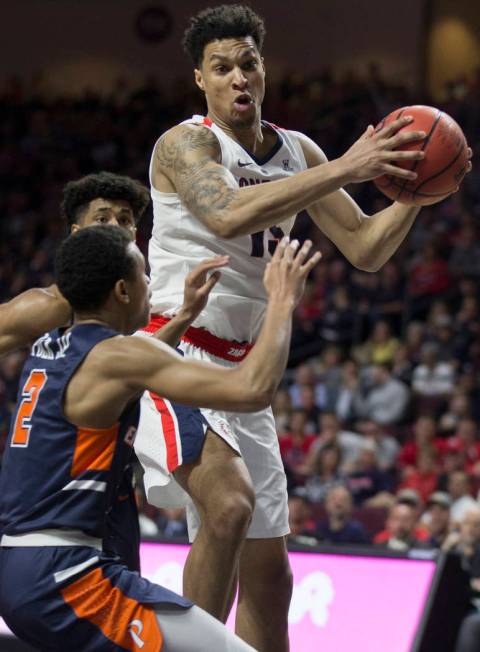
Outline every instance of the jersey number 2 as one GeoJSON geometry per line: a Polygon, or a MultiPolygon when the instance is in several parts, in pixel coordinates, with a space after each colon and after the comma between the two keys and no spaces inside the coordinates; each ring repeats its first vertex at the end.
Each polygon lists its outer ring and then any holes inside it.
{"type": "Polygon", "coordinates": [[[38,370],[32,370],[22,390],[22,399],[16,415],[13,433],[11,441],[11,446],[16,447],[28,447],[31,426],[31,420],[38,401],[39,396],[47,380],[47,375],[45,370],[38,370]]]}

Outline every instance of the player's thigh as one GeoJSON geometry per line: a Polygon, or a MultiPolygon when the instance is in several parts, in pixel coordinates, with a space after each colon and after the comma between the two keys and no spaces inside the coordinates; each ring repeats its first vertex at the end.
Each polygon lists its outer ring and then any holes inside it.
{"type": "Polygon", "coordinates": [[[169,606],[156,610],[158,622],[163,635],[163,643],[162,652],[255,652],[253,648],[235,635],[221,623],[206,612],[195,606],[187,610],[169,606]]]}
{"type": "Polygon", "coordinates": [[[191,464],[184,464],[175,471],[174,476],[176,480],[180,485],[192,498],[196,506],[203,512],[208,512],[226,500],[242,497],[253,506],[254,499],[253,488],[248,470],[241,456],[218,435],[209,429],[206,434],[203,447],[199,458],[191,464]]]}

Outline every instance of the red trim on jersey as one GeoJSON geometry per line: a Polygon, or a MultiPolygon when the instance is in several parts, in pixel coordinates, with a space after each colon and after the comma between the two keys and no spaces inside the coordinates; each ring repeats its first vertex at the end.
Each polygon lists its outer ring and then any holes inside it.
{"type": "Polygon", "coordinates": [[[205,117],[203,120],[203,123],[205,126],[212,127],[213,123],[209,118],[205,117]]]}
{"type": "MultiPolygon", "coordinates": [[[[253,347],[253,344],[247,343],[240,343],[220,338],[211,333],[203,328],[189,327],[181,340],[204,350],[211,354],[231,362],[240,362],[245,358],[253,347]]],[[[171,320],[169,318],[159,315],[152,315],[150,322],[142,331],[152,333],[159,329],[171,320]]]]}
{"type": "Polygon", "coordinates": [[[163,432],[166,445],[167,467],[169,472],[173,472],[179,465],[178,452],[175,422],[164,399],[152,392],[149,393],[161,418],[163,432]]]}
{"type": "Polygon", "coordinates": [[[270,122],[265,121],[268,125],[276,130],[279,130],[286,131],[286,129],[275,124],[270,122]]]}

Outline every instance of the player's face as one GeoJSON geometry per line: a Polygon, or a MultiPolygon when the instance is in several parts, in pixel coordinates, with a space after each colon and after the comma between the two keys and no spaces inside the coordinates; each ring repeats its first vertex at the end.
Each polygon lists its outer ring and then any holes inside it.
{"type": "Polygon", "coordinates": [[[151,292],[149,286],[149,280],[145,272],[145,260],[142,254],[136,245],[133,243],[128,247],[131,247],[131,254],[135,262],[135,269],[133,278],[126,281],[126,285],[130,301],[127,305],[128,315],[126,333],[131,333],[147,325],[150,319],[150,302],[151,292]]]}
{"type": "Polygon", "coordinates": [[[195,79],[198,86],[205,92],[209,113],[229,125],[236,127],[246,127],[254,125],[260,119],[261,105],[263,101],[265,89],[265,72],[263,61],[252,37],[244,37],[218,40],[212,41],[206,45],[201,66],[195,70],[195,79]]]}
{"type": "Polygon", "coordinates": [[[113,200],[98,198],[90,202],[87,209],[80,219],[78,224],[72,225],[72,233],[81,228],[101,224],[108,224],[121,227],[129,234],[132,240],[135,240],[136,232],[136,225],[133,211],[129,203],[124,200],[113,200]]]}

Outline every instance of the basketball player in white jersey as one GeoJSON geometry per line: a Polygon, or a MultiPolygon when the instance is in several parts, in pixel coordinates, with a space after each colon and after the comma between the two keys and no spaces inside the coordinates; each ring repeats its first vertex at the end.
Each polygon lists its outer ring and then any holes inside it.
{"type": "MultiPolygon", "coordinates": [[[[149,249],[153,312],[159,316],[151,324],[151,330],[176,313],[181,303],[183,277],[199,259],[228,253],[231,262],[212,292],[208,303],[180,345],[186,356],[232,366],[243,359],[257,336],[267,300],[260,280],[278,239],[291,231],[296,214],[306,208],[320,230],[329,237],[352,264],[363,270],[376,271],[392,256],[412,226],[419,209],[395,203],[375,215],[367,216],[342,188],[345,184],[366,181],[386,173],[405,180],[416,179],[416,173],[397,167],[396,162],[421,160],[424,152],[396,151],[399,146],[425,138],[425,132],[398,133],[412,118],[405,116],[375,133],[371,125],[343,156],[329,163],[317,144],[298,132],[283,130],[261,119],[261,109],[265,88],[265,68],[261,53],[265,31],[262,19],[244,5],[225,5],[205,10],[192,18],[183,42],[195,65],[195,83],[205,93],[207,116],[195,116],[163,134],[154,148],[150,170],[154,215],[153,231],[149,249]]],[[[184,593],[209,612],[224,620],[230,607],[229,595],[238,575],[239,587],[236,633],[262,652],[285,652],[288,648],[287,616],[292,584],[285,542],[288,526],[286,484],[271,410],[249,415],[203,410],[206,434],[192,455],[192,440],[183,436],[174,405],[162,406],[160,425],[153,400],[146,398],[142,407],[142,424],[137,437],[137,453],[146,468],[147,497],[161,505],[162,490],[173,474],[177,483],[190,495],[196,509],[188,508],[189,532],[193,543],[184,576],[184,593]],[[142,433],[150,428],[164,429],[165,445],[163,451],[145,451],[142,433]]]]}

